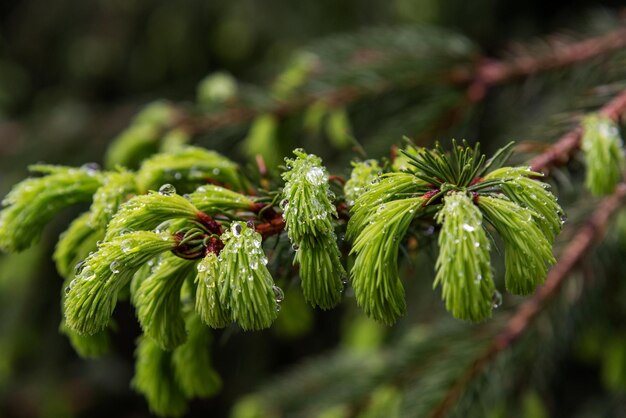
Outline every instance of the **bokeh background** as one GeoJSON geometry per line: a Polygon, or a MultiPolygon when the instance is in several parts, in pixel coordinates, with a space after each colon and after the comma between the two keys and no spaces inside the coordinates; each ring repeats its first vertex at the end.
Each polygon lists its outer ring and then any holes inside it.
{"type": "MultiPolygon", "coordinates": [[[[483,56],[502,56],[514,42],[538,40],[540,36],[558,31],[571,34],[620,18],[624,1],[563,0],[559,1],[435,0],[316,0],[215,1],[199,0],[3,0],[0,4],[0,196],[6,194],[12,184],[27,176],[26,165],[37,162],[79,165],[91,161],[102,163],[107,144],[130,124],[133,116],[148,103],[161,98],[184,104],[195,103],[198,83],[209,74],[221,70],[249,85],[267,89],[302,49],[323,39],[379,27],[390,29],[436,25],[456,32],[473,41],[483,56]]],[[[139,331],[130,306],[121,303],[116,317],[122,325],[114,337],[114,352],[99,360],[80,360],[59,332],[61,282],[50,256],[58,236],[80,209],[67,210],[45,230],[42,243],[20,255],[0,255],[0,417],[149,417],[145,401],[128,387],[132,377],[134,341],[139,331]]],[[[264,333],[243,334],[233,329],[216,334],[214,363],[224,380],[224,389],[216,398],[192,402],[190,416],[226,416],[239,398],[307,359],[340,347],[358,349],[378,345],[424,320],[414,312],[410,321],[394,330],[366,324],[361,329],[353,326],[359,320],[352,299],[331,312],[304,312],[295,332],[284,324],[264,333]]],[[[594,402],[614,402],[615,389],[605,383],[600,362],[585,363],[571,353],[562,355],[564,373],[550,381],[548,395],[522,391],[523,405],[515,409],[521,417],[568,416],[594,402]]],[[[517,116],[499,106],[521,90],[501,91],[467,121],[436,132],[442,140],[452,134],[483,140],[489,150],[499,145],[503,138],[537,139],[523,122],[536,118],[530,110],[542,101],[543,93],[558,103],[554,79],[536,85],[522,86],[527,95],[517,116]]],[[[349,109],[355,137],[376,154],[398,142],[403,132],[410,135],[420,131],[423,120],[390,117],[402,112],[414,114],[430,106],[428,94],[417,99],[404,91],[384,99],[389,103],[386,114],[367,101],[349,109]],[[367,136],[375,122],[381,134],[367,136]],[[372,113],[384,115],[381,121],[371,122],[372,113]]],[[[229,138],[244,138],[246,123],[229,132],[202,136],[198,141],[245,163],[245,156],[229,138]]],[[[287,142],[286,147],[306,144],[322,154],[334,170],[355,154],[308,138],[287,142]]],[[[626,368],[626,354],[607,367],[626,368]]],[[[435,293],[425,292],[430,304],[438,303],[435,293]]],[[[555,139],[556,130],[546,130],[543,134],[555,139]]],[[[622,333],[621,323],[608,330],[622,333]]],[[[554,106],[562,112],[563,102],[554,106]]]]}

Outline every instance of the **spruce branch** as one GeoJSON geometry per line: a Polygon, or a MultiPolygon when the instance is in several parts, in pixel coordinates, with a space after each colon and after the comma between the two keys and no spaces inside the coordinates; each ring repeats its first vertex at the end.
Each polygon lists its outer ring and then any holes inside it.
{"type": "MultiPolygon", "coordinates": [[[[548,173],[552,167],[562,165],[568,162],[574,153],[580,149],[584,131],[582,126],[578,126],[564,135],[544,152],[531,160],[529,164],[533,171],[548,173]]],[[[598,114],[616,123],[620,121],[626,109],[626,90],[624,90],[599,109],[598,114]]]]}
{"type": "Polygon", "coordinates": [[[497,355],[511,347],[527,330],[537,316],[542,312],[549,302],[557,293],[569,275],[590,250],[600,239],[604,232],[611,217],[621,206],[626,198],[626,184],[621,183],[613,194],[602,201],[590,217],[589,221],[580,228],[562,252],[556,264],[549,273],[544,283],[533,297],[522,303],[483,352],[479,355],[467,370],[448,389],[445,395],[430,416],[434,418],[441,418],[445,417],[470,382],[478,376],[493,362],[497,355]]]}
{"type": "MultiPolygon", "coordinates": [[[[474,66],[463,64],[451,70],[447,69],[435,79],[441,83],[447,83],[453,86],[463,86],[467,88],[467,96],[470,102],[476,102],[482,99],[490,88],[518,79],[555,69],[567,67],[596,57],[626,47],[626,30],[620,27],[608,33],[563,45],[556,46],[547,53],[536,55],[528,55],[507,60],[502,60],[487,58],[477,59],[478,64],[474,66]]],[[[209,114],[198,116],[179,109],[173,122],[172,129],[179,128],[193,136],[235,125],[247,123],[258,117],[261,113],[273,115],[278,118],[282,118],[305,109],[316,103],[322,102],[335,107],[345,107],[365,98],[379,95],[391,90],[414,87],[420,80],[419,76],[415,78],[400,79],[395,82],[386,81],[378,84],[360,88],[345,86],[309,96],[294,96],[261,110],[251,107],[237,106],[209,114]]]]}
{"type": "Polygon", "coordinates": [[[0,213],[0,250],[16,252],[26,249],[38,240],[45,225],[61,210],[74,204],[91,201],[93,194],[101,185],[103,181],[102,173],[89,164],[80,169],[56,166],[33,165],[29,167],[31,172],[43,174],[43,177],[31,178],[23,181],[15,186],[4,199],[2,203],[3,209],[0,213]]]}
{"type": "Polygon", "coordinates": [[[562,211],[551,193],[540,182],[527,178],[541,176],[525,167],[502,167],[512,150],[512,144],[503,147],[490,159],[480,152],[479,144],[470,148],[465,142],[461,146],[453,139],[451,152],[445,152],[439,143],[434,149],[414,148],[403,152],[407,172],[384,174],[381,180],[369,185],[353,206],[346,236],[353,241],[352,253],[357,255],[351,273],[357,301],[370,317],[391,324],[404,312],[404,291],[397,275],[397,262],[399,243],[404,237],[413,218],[434,218],[442,227],[439,238],[439,257],[436,264],[437,274],[435,285],[441,284],[447,309],[458,318],[474,321],[480,321],[490,316],[494,298],[499,298],[491,278],[489,248],[482,222],[483,217],[493,226],[505,242],[506,289],[514,293],[528,294],[545,278],[547,266],[555,261],[551,251],[554,238],[560,229],[562,211]],[[531,262],[529,276],[523,269],[527,257],[531,262]]]}

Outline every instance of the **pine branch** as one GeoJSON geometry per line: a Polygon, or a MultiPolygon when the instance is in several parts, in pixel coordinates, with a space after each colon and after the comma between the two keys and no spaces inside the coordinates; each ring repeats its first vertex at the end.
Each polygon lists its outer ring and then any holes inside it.
{"type": "MultiPolygon", "coordinates": [[[[538,171],[546,173],[553,167],[567,163],[575,152],[580,148],[583,134],[583,126],[578,126],[563,136],[553,145],[544,152],[531,160],[529,165],[533,171],[538,171]]],[[[600,109],[598,113],[610,119],[615,122],[618,122],[626,110],[626,90],[623,91],[600,109]]]]}
{"type": "Polygon", "coordinates": [[[621,205],[626,197],[626,183],[621,183],[613,194],[602,201],[587,223],[581,227],[563,252],[557,263],[547,276],[544,286],[538,289],[535,295],[522,304],[506,323],[484,352],[447,392],[446,395],[432,414],[432,418],[443,418],[448,413],[469,383],[481,373],[494,359],[499,353],[511,347],[524,333],[549,302],[558,292],[565,280],[579,262],[602,236],[611,217],[621,205]]]}

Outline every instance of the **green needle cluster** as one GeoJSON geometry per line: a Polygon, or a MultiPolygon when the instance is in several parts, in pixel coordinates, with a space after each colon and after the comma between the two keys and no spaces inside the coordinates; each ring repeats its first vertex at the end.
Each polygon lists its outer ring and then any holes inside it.
{"type": "Polygon", "coordinates": [[[528,294],[545,279],[548,267],[556,262],[552,253],[552,244],[561,227],[562,210],[546,185],[535,180],[542,175],[523,167],[502,167],[511,153],[511,143],[488,159],[481,153],[478,146],[459,145],[453,140],[451,152],[446,152],[438,143],[434,149],[409,148],[403,152],[402,172],[386,173],[368,186],[352,207],[346,236],[353,241],[352,253],[356,256],[351,275],[357,301],[372,318],[388,324],[395,322],[405,311],[404,289],[397,272],[397,262],[400,246],[413,219],[434,220],[441,228],[438,239],[439,249],[434,286],[441,286],[446,308],[457,318],[472,321],[481,321],[491,316],[494,295],[498,295],[492,276],[487,228],[490,224],[502,238],[505,245],[505,282],[507,290],[516,294],[528,294]]]}
{"type": "MultiPolygon", "coordinates": [[[[30,168],[41,175],[17,184],[4,200],[0,218],[0,249],[19,252],[37,241],[45,224],[62,209],[77,203],[90,204],[89,209],[73,221],[60,237],[53,258],[65,281],[62,302],[64,318],[59,329],[83,357],[98,357],[106,352],[116,327],[113,317],[117,301],[129,296],[144,334],[138,340],[136,371],[133,386],[147,398],[153,413],[178,416],[185,412],[188,398],[210,396],[222,385],[209,360],[210,328],[222,328],[236,324],[244,330],[264,330],[275,322],[284,296],[269,273],[263,240],[277,234],[276,261],[290,257],[299,268],[302,293],[297,300],[327,310],[339,303],[347,278],[335,229],[349,216],[346,232],[351,281],[357,303],[367,315],[390,326],[406,313],[405,288],[399,276],[399,256],[409,237],[416,234],[414,220],[440,226],[434,287],[440,287],[445,306],[456,318],[480,322],[491,315],[495,290],[491,262],[491,232],[496,232],[504,242],[505,284],[510,293],[528,294],[544,281],[549,266],[555,262],[551,247],[561,228],[563,212],[546,184],[537,180],[542,176],[524,167],[502,167],[513,150],[509,144],[489,159],[476,147],[454,143],[448,152],[438,144],[433,150],[408,146],[392,165],[371,160],[354,164],[351,175],[336,203],[329,182],[329,175],[320,158],[297,149],[286,161],[283,189],[254,192],[236,164],[217,153],[190,146],[172,146],[172,150],[147,157],[134,172],[120,166],[108,172],[91,165],[75,168],[39,165],[30,168]],[[287,237],[290,245],[279,245],[287,237]]],[[[117,160],[132,161],[119,142],[117,160]]],[[[168,110],[154,107],[155,115],[168,110]]]]}
{"type": "Polygon", "coordinates": [[[589,115],[583,121],[584,132],[581,147],[584,153],[587,167],[585,185],[594,196],[600,196],[612,193],[623,177],[623,172],[625,165],[622,139],[620,135],[618,126],[609,118],[599,115],[589,115]]]}
{"type": "Polygon", "coordinates": [[[337,211],[330,199],[331,194],[328,182],[328,174],[326,168],[322,166],[320,158],[311,154],[307,154],[302,150],[295,150],[295,159],[285,159],[287,170],[282,175],[285,183],[281,205],[288,235],[296,252],[294,262],[300,264],[300,275],[304,297],[311,304],[327,310],[339,303],[343,289],[343,282],[346,275],[340,259],[340,255],[332,219],[337,217],[337,211]]]}

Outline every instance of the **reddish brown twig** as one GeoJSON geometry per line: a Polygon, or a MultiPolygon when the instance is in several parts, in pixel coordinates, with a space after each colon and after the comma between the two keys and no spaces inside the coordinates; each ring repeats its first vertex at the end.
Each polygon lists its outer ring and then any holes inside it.
{"type": "Polygon", "coordinates": [[[431,417],[436,418],[444,417],[462,393],[469,382],[478,376],[493,359],[498,354],[511,346],[526,330],[547,304],[557,293],[564,281],[582,258],[603,235],[610,218],[620,206],[626,196],[626,184],[622,182],[611,196],[604,199],[586,224],[580,228],[569,244],[562,253],[558,262],[549,273],[544,286],[540,287],[533,297],[524,302],[510,318],[502,329],[485,351],[455,383],[448,391],[446,395],[433,412],[431,417]]]}
{"type": "MultiPolygon", "coordinates": [[[[554,144],[541,154],[533,158],[530,162],[530,167],[535,171],[547,173],[552,167],[567,163],[571,157],[579,148],[582,140],[583,130],[582,126],[578,126],[566,134],[554,144]]],[[[599,113],[617,122],[626,111],[626,89],[599,110],[599,113]]]]}
{"type": "Polygon", "coordinates": [[[553,49],[550,53],[538,56],[528,55],[515,58],[509,61],[483,60],[477,67],[475,71],[462,71],[455,75],[460,80],[465,80],[469,83],[468,96],[472,101],[479,101],[490,87],[502,84],[511,80],[539,73],[558,68],[566,67],[575,63],[587,60],[607,52],[626,47],[626,29],[621,28],[607,34],[573,43],[553,49]]]}

